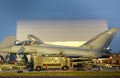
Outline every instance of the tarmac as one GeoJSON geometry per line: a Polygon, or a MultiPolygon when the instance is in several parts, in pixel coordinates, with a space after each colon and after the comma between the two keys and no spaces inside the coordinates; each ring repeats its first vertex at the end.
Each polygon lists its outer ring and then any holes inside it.
{"type": "Polygon", "coordinates": [[[46,77],[40,76],[34,76],[28,77],[24,76],[20,77],[13,76],[9,77],[5,77],[1,76],[0,78],[120,78],[120,77],[113,77],[115,76],[108,77],[110,76],[106,77],[102,76],[101,77],[95,76],[90,77],[92,76],[85,77],[83,76],[72,76],[74,77],[68,76],[62,76],[64,77],[60,76],[62,77],[58,76],[44,76],[46,77]]]}
{"type": "Polygon", "coordinates": [[[14,76],[8,77],[0,76],[0,78],[120,78],[118,75],[118,77],[110,76],[112,77],[106,76],[99,76],[101,77],[95,76],[90,76],[86,77],[82,76],[71,76],[73,77],[69,76],[32,76],[28,77],[24,76],[20,77],[21,76],[14,76]]]}

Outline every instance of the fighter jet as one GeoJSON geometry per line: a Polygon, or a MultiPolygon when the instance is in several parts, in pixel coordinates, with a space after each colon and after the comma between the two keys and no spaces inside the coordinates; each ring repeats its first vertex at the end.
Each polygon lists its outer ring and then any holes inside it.
{"type": "Polygon", "coordinates": [[[11,46],[6,48],[0,49],[0,52],[15,53],[37,53],[42,55],[46,54],[47,55],[51,55],[55,54],[53,55],[61,54],[69,57],[70,56],[88,57],[94,57],[92,58],[96,57],[94,58],[99,57],[101,57],[101,55],[104,50],[104,49],[108,48],[108,47],[110,44],[115,34],[118,30],[118,28],[113,28],[109,30],[104,31],[106,32],[101,33],[85,43],[81,46],[77,47],[70,47],[66,46],[54,45],[46,44],[41,40],[35,36],[31,34],[28,35],[28,39],[30,40],[20,42],[11,46]]]}

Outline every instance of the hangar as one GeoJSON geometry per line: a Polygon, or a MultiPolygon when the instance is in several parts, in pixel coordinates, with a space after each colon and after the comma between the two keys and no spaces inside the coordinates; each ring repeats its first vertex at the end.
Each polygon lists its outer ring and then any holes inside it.
{"type": "Polygon", "coordinates": [[[105,20],[66,20],[68,21],[64,20],[46,20],[48,21],[42,20],[19,20],[17,24],[17,30],[16,34],[17,40],[21,40],[19,41],[25,40],[27,39],[27,35],[29,34],[33,34],[35,35],[46,43],[51,44],[57,45],[72,46],[79,46],[88,40],[100,33],[108,29],[107,21],[105,20]]]}

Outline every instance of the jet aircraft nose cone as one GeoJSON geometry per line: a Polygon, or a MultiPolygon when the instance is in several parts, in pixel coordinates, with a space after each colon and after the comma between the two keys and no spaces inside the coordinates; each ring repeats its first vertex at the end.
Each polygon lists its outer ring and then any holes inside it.
{"type": "Polygon", "coordinates": [[[0,49],[0,52],[11,52],[11,48],[9,47],[5,48],[0,49]]]}

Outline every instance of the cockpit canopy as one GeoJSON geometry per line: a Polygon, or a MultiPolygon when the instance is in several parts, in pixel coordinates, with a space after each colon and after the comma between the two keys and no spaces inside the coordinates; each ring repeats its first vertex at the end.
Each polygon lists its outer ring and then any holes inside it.
{"type": "Polygon", "coordinates": [[[28,40],[22,41],[23,42],[16,41],[14,45],[26,45],[39,44],[43,44],[45,43],[34,35],[32,34],[28,34],[28,40]]]}
{"type": "Polygon", "coordinates": [[[29,45],[33,44],[32,41],[28,40],[20,42],[13,44],[17,46],[18,45],[29,45]]]}

